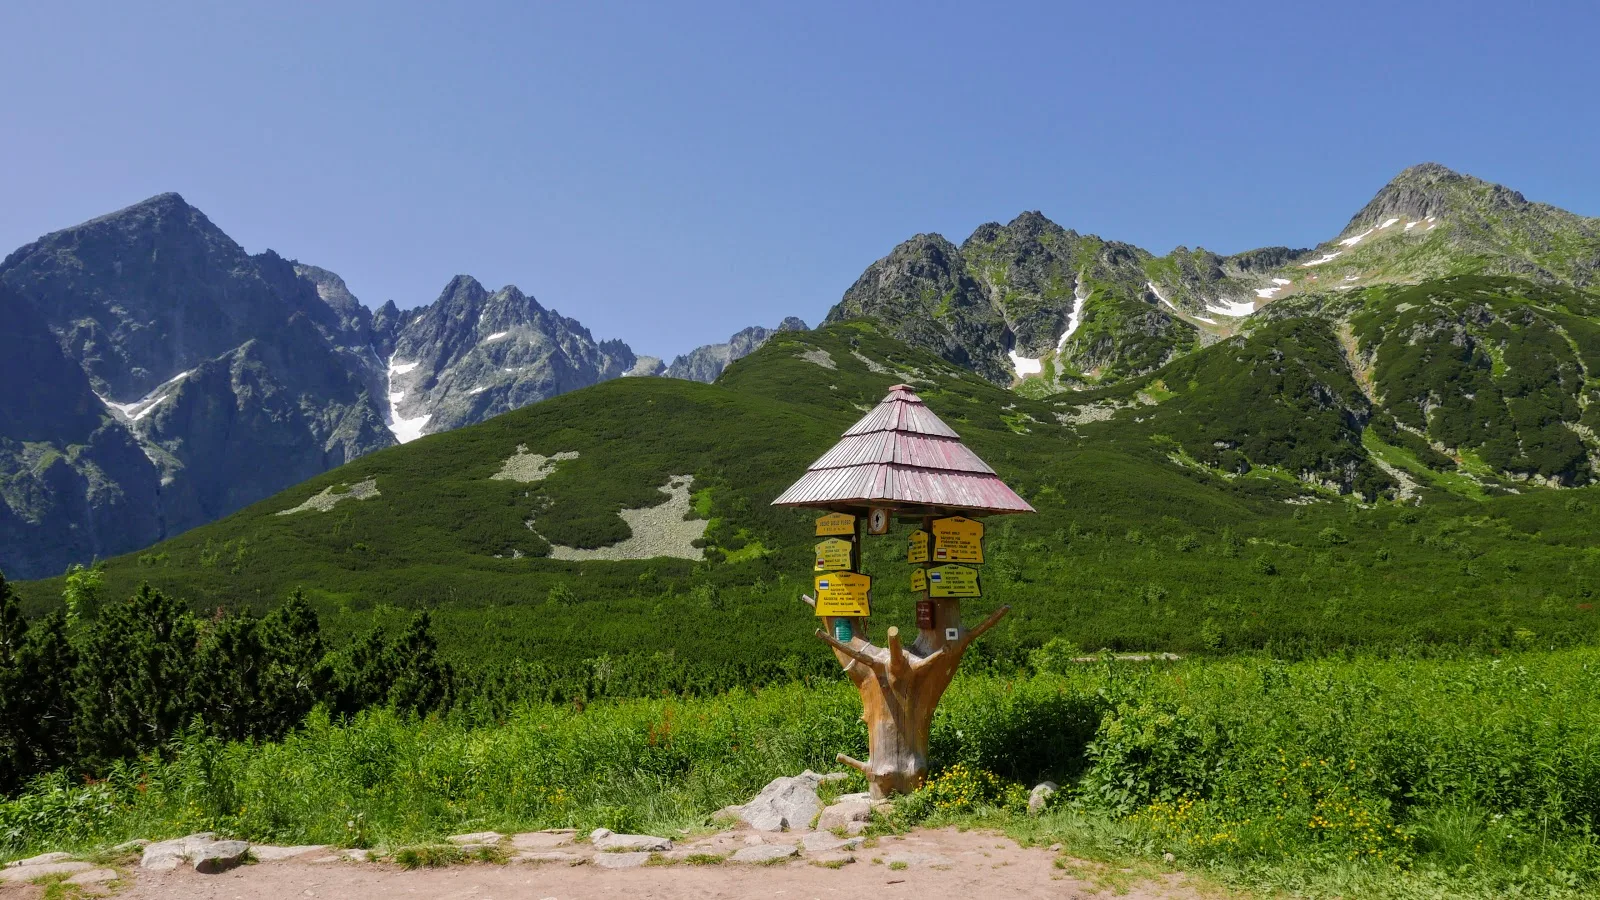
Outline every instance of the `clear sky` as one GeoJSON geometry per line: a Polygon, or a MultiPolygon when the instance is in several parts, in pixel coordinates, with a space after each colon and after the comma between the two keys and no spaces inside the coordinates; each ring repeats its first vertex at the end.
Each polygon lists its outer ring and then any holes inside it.
{"type": "Polygon", "coordinates": [[[1433,159],[1585,215],[1600,215],[1600,14],[1595,3],[824,3],[428,3],[62,2],[0,6],[0,251],[163,191],[178,191],[253,253],[268,248],[339,272],[368,305],[429,303],[454,273],[472,274],[491,288],[510,283],[640,352],[669,355],[793,313],[815,324],[868,264],[914,233],[936,230],[958,243],[979,224],[1035,208],[1065,226],[1165,252],[1179,244],[1232,252],[1268,244],[1310,245],[1331,236],[1399,169],[1433,159]]]}

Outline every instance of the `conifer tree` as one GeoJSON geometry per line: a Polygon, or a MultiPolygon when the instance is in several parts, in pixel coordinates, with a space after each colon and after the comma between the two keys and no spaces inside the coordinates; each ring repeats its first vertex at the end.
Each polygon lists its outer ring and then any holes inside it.
{"type": "Polygon", "coordinates": [[[59,609],[32,625],[20,654],[24,701],[23,722],[28,732],[32,774],[53,770],[72,763],[76,757],[73,735],[73,725],[77,712],[73,698],[74,677],[79,657],[69,638],[66,613],[59,609]]]}
{"type": "Polygon", "coordinates": [[[263,716],[263,736],[272,739],[280,737],[301,723],[315,705],[328,699],[331,687],[331,673],[317,615],[301,591],[296,590],[286,603],[264,617],[259,627],[266,663],[261,685],[263,716]]]}
{"type": "Polygon", "coordinates": [[[220,617],[206,629],[200,641],[195,660],[191,692],[196,713],[201,716],[212,733],[227,740],[242,740],[260,736],[262,722],[271,716],[262,708],[262,682],[266,661],[256,618],[245,613],[220,617]]]}
{"type": "Polygon", "coordinates": [[[355,640],[339,657],[334,674],[334,705],[339,714],[349,717],[364,709],[386,703],[394,680],[393,659],[386,646],[381,629],[374,628],[355,640]]]}
{"type": "Polygon", "coordinates": [[[10,587],[0,574],[0,794],[13,790],[25,779],[27,771],[27,727],[21,658],[26,635],[26,626],[19,603],[10,587]]]}
{"type": "Polygon", "coordinates": [[[431,630],[431,616],[424,611],[417,614],[389,651],[394,680],[389,692],[389,702],[396,710],[422,715],[445,708],[451,697],[452,670],[448,663],[438,656],[436,641],[431,630]]]}
{"type": "Polygon", "coordinates": [[[87,631],[78,668],[75,690],[78,712],[74,728],[83,765],[95,770],[114,760],[163,745],[186,724],[193,711],[190,690],[193,680],[196,634],[194,618],[178,602],[145,584],[126,602],[106,607],[87,631]]]}

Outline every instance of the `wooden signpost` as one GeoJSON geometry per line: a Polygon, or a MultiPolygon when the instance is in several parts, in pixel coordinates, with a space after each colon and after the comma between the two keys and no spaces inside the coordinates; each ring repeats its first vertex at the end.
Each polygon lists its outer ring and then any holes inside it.
{"type": "Polygon", "coordinates": [[[864,773],[874,798],[916,790],[927,776],[930,729],[934,711],[970,644],[1009,612],[1003,605],[970,630],[961,624],[960,599],[980,597],[979,572],[970,565],[983,563],[983,525],[973,517],[1034,511],[960,442],[958,436],[924,406],[907,385],[895,385],[885,400],[846,433],[845,443],[867,438],[892,444],[893,451],[876,459],[916,459],[916,478],[897,478],[893,470],[910,466],[871,461],[852,446],[825,454],[773,504],[831,510],[816,521],[816,536],[840,539],[817,544],[815,597],[804,597],[823,622],[816,635],[828,644],[861,695],[870,753],[866,762],[839,753],[838,760],[864,773]],[[918,593],[915,639],[904,643],[899,627],[888,627],[883,647],[868,641],[866,617],[870,615],[871,578],[859,572],[860,545],[867,535],[886,534],[895,519],[920,524],[907,541],[911,588],[918,593]]]}

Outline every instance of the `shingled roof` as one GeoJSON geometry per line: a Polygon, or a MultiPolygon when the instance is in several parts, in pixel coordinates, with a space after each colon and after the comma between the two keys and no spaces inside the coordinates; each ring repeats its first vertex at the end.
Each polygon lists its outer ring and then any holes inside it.
{"type": "Polygon", "coordinates": [[[772,503],[777,506],[808,507],[848,511],[874,506],[889,506],[905,512],[944,514],[960,512],[976,515],[1034,512],[1033,508],[1015,493],[978,456],[960,442],[958,434],[931,412],[907,384],[893,386],[883,401],[843,434],[843,439],[809,467],[805,474],[772,503]]]}

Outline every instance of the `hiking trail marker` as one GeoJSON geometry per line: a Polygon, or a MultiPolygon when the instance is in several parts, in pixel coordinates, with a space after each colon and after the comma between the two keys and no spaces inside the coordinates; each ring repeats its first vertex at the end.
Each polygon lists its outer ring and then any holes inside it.
{"type": "Polygon", "coordinates": [[[969,645],[1009,612],[1003,605],[970,630],[961,625],[959,599],[980,597],[979,571],[968,564],[983,564],[983,516],[1034,512],[905,384],[892,386],[883,401],[843,434],[843,439],[814,463],[772,505],[827,510],[816,522],[816,536],[831,538],[816,545],[815,597],[803,597],[823,623],[816,636],[828,644],[861,695],[870,751],[866,762],[839,753],[837,759],[866,775],[874,798],[913,791],[926,780],[930,728],[934,711],[969,645]],[[860,545],[867,535],[887,534],[895,520],[917,524],[907,541],[911,589],[920,594],[916,607],[916,638],[903,644],[899,627],[888,627],[883,647],[868,641],[872,578],[861,573],[860,545]]]}

